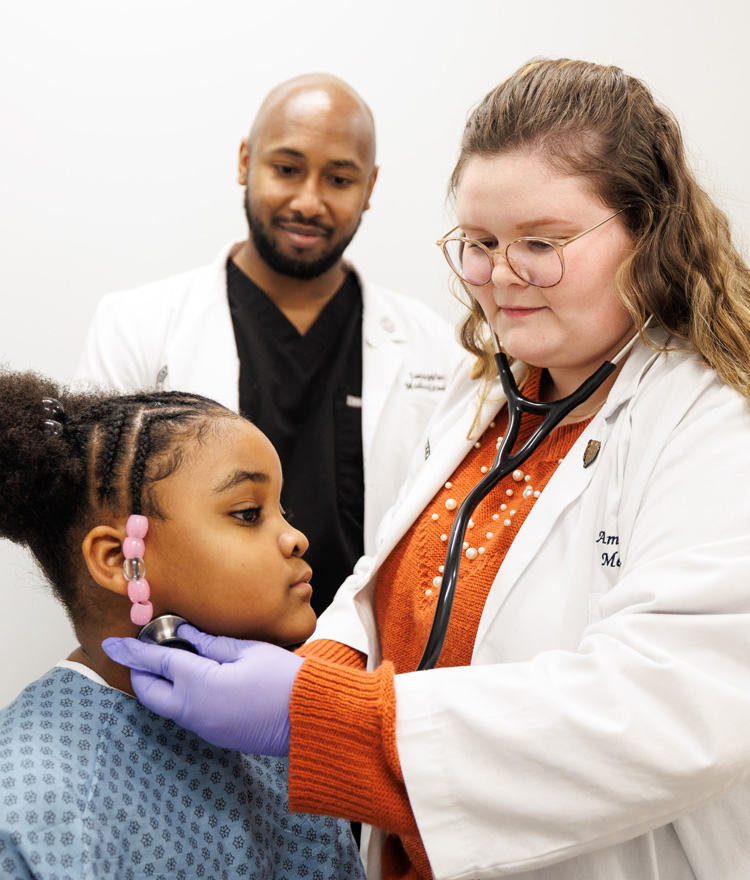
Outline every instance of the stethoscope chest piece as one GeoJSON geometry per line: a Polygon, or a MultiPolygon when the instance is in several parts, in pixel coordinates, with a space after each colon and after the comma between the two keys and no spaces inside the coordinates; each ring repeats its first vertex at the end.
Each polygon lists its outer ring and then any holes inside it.
{"type": "Polygon", "coordinates": [[[178,615],[170,613],[166,613],[158,616],[142,627],[138,635],[138,640],[148,643],[185,650],[198,655],[196,647],[189,641],[178,636],[177,631],[180,625],[188,623],[186,619],[178,615]]]}

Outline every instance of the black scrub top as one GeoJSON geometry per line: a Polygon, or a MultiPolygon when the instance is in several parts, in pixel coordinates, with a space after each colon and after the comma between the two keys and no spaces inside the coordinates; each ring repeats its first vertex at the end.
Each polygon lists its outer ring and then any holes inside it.
{"type": "Polygon", "coordinates": [[[361,415],[362,367],[362,298],[359,283],[351,272],[305,335],[300,334],[268,296],[229,259],[227,266],[227,291],[240,363],[239,386],[240,411],[267,435],[279,454],[283,471],[282,505],[290,522],[306,534],[311,546],[304,556],[313,569],[313,607],[318,615],[325,609],[363,551],[364,491],[361,415]]]}

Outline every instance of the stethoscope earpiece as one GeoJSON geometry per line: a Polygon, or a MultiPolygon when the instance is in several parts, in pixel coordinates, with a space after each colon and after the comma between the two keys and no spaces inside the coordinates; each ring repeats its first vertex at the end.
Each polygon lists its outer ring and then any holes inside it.
{"type": "Polygon", "coordinates": [[[180,625],[189,623],[184,617],[171,613],[164,613],[154,618],[142,627],[137,637],[142,642],[184,650],[198,655],[198,649],[189,641],[178,636],[177,631],[180,625]]]}

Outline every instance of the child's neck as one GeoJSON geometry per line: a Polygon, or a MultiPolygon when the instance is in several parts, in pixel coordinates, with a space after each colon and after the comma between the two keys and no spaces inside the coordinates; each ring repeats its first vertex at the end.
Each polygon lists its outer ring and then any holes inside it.
{"type": "Polygon", "coordinates": [[[80,663],[91,669],[112,687],[134,696],[130,678],[130,669],[114,662],[105,654],[101,647],[101,641],[109,635],[130,635],[130,633],[108,633],[104,635],[100,633],[89,638],[83,633],[78,633],[81,643],[67,658],[69,661],[80,663]]]}

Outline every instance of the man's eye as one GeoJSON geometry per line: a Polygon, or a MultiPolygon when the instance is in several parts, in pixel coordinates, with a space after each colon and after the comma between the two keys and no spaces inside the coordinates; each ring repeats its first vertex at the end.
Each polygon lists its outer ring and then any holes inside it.
{"type": "Polygon", "coordinates": [[[282,176],[290,176],[294,174],[297,170],[294,166],[275,164],[275,170],[282,176]]]}
{"type": "Polygon", "coordinates": [[[353,182],[350,178],[339,176],[335,176],[331,178],[335,186],[342,188],[349,186],[353,182]]]}
{"type": "Polygon", "coordinates": [[[232,512],[231,516],[247,524],[253,524],[259,521],[263,508],[260,506],[232,512]]]}

